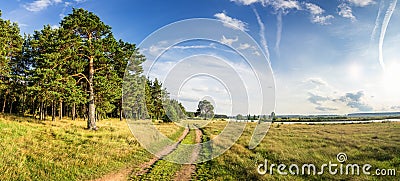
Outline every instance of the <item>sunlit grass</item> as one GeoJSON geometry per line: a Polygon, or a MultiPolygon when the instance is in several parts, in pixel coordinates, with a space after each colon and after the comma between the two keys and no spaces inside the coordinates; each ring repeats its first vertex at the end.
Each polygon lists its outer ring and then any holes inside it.
{"type": "MultiPolygon", "coordinates": [[[[186,158],[190,157],[186,154],[191,154],[193,150],[188,150],[183,147],[181,146],[183,145],[178,145],[178,147],[171,154],[167,156],[169,158],[162,159],[156,162],[152,167],[149,173],[146,174],[142,176],[131,175],[130,180],[173,180],[175,176],[176,173],[182,168],[182,164],[174,163],[167,160],[177,160],[186,158]]],[[[190,130],[186,137],[182,140],[181,144],[194,144],[196,135],[195,134],[195,130],[190,130]]]]}
{"type": "MultiPolygon", "coordinates": [[[[247,148],[255,124],[248,124],[242,136],[235,145],[221,156],[213,160],[198,165],[196,179],[203,180],[290,180],[374,180],[398,180],[400,167],[400,127],[400,123],[374,123],[370,124],[306,125],[281,125],[273,124],[267,135],[258,147],[253,150],[247,148]],[[337,164],[336,155],[341,152],[348,154],[348,160],[346,163],[355,163],[361,165],[368,163],[373,166],[373,172],[377,168],[383,168],[388,169],[393,168],[397,170],[397,176],[368,176],[330,175],[326,172],[322,175],[303,175],[295,176],[291,175],[283,176],[277,174],[277,170],[274,170],[274,175],[267,174],[263,175],[258,174],[257,170],[257,165],[263,163],[266,158],[270,163],[278,164],[282,163],[287,165],[294,164],[300,165],[311,163],[319,166],[330,161],[337,164]]],[[[204,130],[207,136],[214,137],[219,131],[223,129],[223,124],[215,123],[207,126],[204,130]]]]}
{"type": "Polygon", "coordinates": [[[99,131],[91,131],[85,130],[86,122],[80,120],[76,121],[66,120],[53,122],[49,121],[39,122],[31,119],[12,116],[8,116],[0,119],[0,180],[76,180],[97,178],[107,173],[124,167],[127,165],[141,163],[151,155],[141,148],[139,144],[133,136],[127,126],[125,121],[120,121],[116,119],[98,121],[99,131]]]}
{"type": "MultiPolygon", "coordinates": [[[[222,155],[212,160],[196,165],[196,171],[193,179],[202,180],[398,180],[400,173],[400,123],[396,122],[389,123],[314,125],[287,125],[273,124],[268,133],[259,146],[252,150],[247,148],[255,123],[247,124],[243,134],[235,144],[222,155]],[[396,177],[331,175],[327,174],[319,175],[280,176],[275,169],[273,174],[260,175],[256,172],[257,165],[263,163],[265,158],[271,163],[278,164],[282,163],[287,165],[311,163],[317,166],[330,162],[337,163],[336,156],[340,151],[349,155],[346,163],[371,164],[374,168],[393,168],[397,170],[396,177]]],[[[144,150],[133,136],[129,130],[126,122],[115,119],[105,120],[98,122],[99,130],[93,131],[85,130],[86,122],[82,120],[45,121],[41,122],[28,118],[23,118],[16,116],[0,116],[0,180],[83,180],[99,178],[103,175],[128,167],[135,168],[152,158],[153,155],[144,150]]],[[[158,180],[174,178],[174,174],[180,169],[181,165],[159,160],[152,168],[150,172],[141,178],[158,180]]],[[[228,122],[218,121],[211,121],[202,129],[205,135],[202,139],[204,143],[222,133],[228,122]]],[[[176,141],[183,132],[184,128],[172,123],[154,124],[158,130],[171,139],[176,141]]],[[[192,145],[195,141],[195,131],[191,130],[182,143],[192,145]]],[[[207,152],[207,148],[203,148],[203,154],[199,157],[206,157],[212,154],[207,152]]],[[[177,152],[169,156],[180,156],[178,145],[177,152]]],[[[137,179],[134,175],[132,179],[137,179]]]]}

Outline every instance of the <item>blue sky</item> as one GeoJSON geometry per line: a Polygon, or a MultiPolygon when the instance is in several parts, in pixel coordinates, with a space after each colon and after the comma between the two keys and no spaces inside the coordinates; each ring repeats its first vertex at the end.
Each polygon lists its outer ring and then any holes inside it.
{"type": "MultiPolygon", "coordinates": [[[[397,0],[338,0],[322,1],[308,0],[304,1],[294,0],[157,0],[150,1],[144,0],[121,1],[86,0],[9,0],[0,2],[0,8],[3,12],[2,18],[18,22],[23,33],[31,33],[47,24],[56,27],[63,17],[71,11],[72,7],[86,9],[95,13],[107,24],[111,26],[116,37],[139,45],[145,38],[158,29],[171,23],[190,18],[205,18],[218,19],[237,30],[247,33],[257,42],[259,46],[250,46],[239,37],[227,34],[220,38],[220,43],[226,47],[207,42],[197,41],[175,45],[188,47],[171,49],[170,56],[182,58],[198,54],[219,55],[215,57],[226,60],[234,67],[245,67],[236,56],[223,53],[233,48],[251,50],[253,54],[264,52],[266,65],[270,60],[275,80],[275,91],[267,94],[276,94],[274,110],[279,114],[341,114],[353,112],[386,111],[400,111],[400,105],[400,40],[400,13],[397,0]],[[205,48],[199,45],[210,46],[205,48]]],[[[195,100],[208,96],[212,98],[217,108],[217,113],[236,114],[232,109],[232,102],[229,98],[229,91],[215,79],[203,79],[197,77],[183,87],[181,94],[176,95],[190,111],[196,108],[195,100]]],[[[258,96],[248,96],[249,105],[246,112],[253,114],[260,114],[258,96]]],[[[173,67],[177,61],[162,57],[158,67],[173,67]]],[[[163,50],[162,41],[149,45],[148,54],[152,50],[163,50]]],[[[251,85],[246,85],[247,95],[257,95],[250,90],[251,85]]],[[[162,77],[162,69],[154,72],[154,77],[162,77]]],[[[206,60],[201,66],[213,66],[206,60]]],[[[248,75],[244,73],[244,81],[248,75]]]]}

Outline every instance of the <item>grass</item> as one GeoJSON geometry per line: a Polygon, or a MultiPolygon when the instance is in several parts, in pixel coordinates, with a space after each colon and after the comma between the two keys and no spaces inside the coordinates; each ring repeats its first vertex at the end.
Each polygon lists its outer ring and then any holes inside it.
{"type": "MultiPolygon", "coordinates": [[[[158,160],[152,167],[149,173],[142,176],[143,177],[132,175],[130,179],[131,180],[173,180],[175,176],[176,173],[181,169],[182,165],[180,164],[174,163],[164,160],[158,160]]],[[[191,154],[191,150],[189,153],[187,149],[183,149],[182,145],[179,145],[171,154],[167,156],[169,161],[170,160],[175,160],[181,158],[187,158],[186,154],[191,154]]],[[[190,131],[187,136],[183,139],[181,143],[184,144],[194,144],[196,135],[194,130],[190,130],[190,131]]]]}
{"type": "MultiPolygon", "coordinates": [[[[256,149],[250,150],[246,148],[255,124],[248,124],[242,136],[235,145],[221,156],[213,160],[198,165],[196,179],[199,180],[312,180],[398,180],[400,173],[400,131],[400,123],[372,123],[370,124],[311,125],[280,125],[274,124],[269,131],[267,135],[256,149]],[[300,165],[310,163],[314,164],[318,167],[327,162],[338,163],[335,156],[341,152],[345,152],[348,156],[348,161],[345,163],[356,163],[360,165],[368,163],[373,166],[372,171],[374,172],[376,168],[387,169],[393,168],[397,170],[396,176],[365,176],[331,175],[326,172],[322,175],[302,175],[296,176],[290,175],[282,176],[278,174],[276,168],[273,175],[268,174],[264,175],[259,175],[256,169],[258,164],[264,163],[265,158],[271,163],[280,164],[282,163],[287,165],[294,164],[300,165]]],[[[204,132],[210,137],[213,137],[217,131],[223,129],[223,124],[211,124],[204,128],[204,132]]]]}
{"type": "Polygon", "coordinates": [[[174,123],[156,123],[154,124],[158,131],[172,140],[177,141],[182,134],[185,128],[179,126],[174,123]]]}
{"type": "MultiPolygon", "coordinates": [[[[291,125],[273,124],[268,133],[259,146],[252,150],[247,148],[255,123],[247,124],[243,134],[235,144],[223,154],[215,159],[196,165],[196,172],[193,179],[198,180],[399,180],[400,172],[400,123],[396,122],[386,123],[318,125],[303,125],[299,124],[291,125]],[[348,157],[347,163],[356,163],[360,165],[367,163],[372,165],[372,172],[377,168],[393,169],[397,170],[396,176],[364,176],[331,175],[326,172],[322,175],[291,175],[281,176],[274,168],[274,175],[257,173],[257,165],[263,163],[266,158],[271,163],[289,165],[311,163],[318,167],[326,162],[338,163],[335,156],[340,152],[345,152],[348,157]]],[[[85,131],[86,122],[80,120],[76,121],[66,120],[53,122],[49,121],[40,122],[27,118],[0,115],[0,180],[85,180],[98,178],[105,174],[125,168],[140,165],[154,156],[144,150],[132,135],[125,121],[120,121],[116,119],[104,120],[98,123],[99,131],[85,131]]],[[[140,178],[155,180],[172,179],[175,173],[180,169],[181,165],[160,160],[152,168],[150,172],[140,178]]],[[[211,121],[202,130],[205,135],[202,138],[204,142],[214,138],[222,132],[227,123],[220,121],[211,121]]],[[[185,129],[172,123],[168,124],[163,123],[155,125],[162,133],[173,140],[177,140],[185,129]]],[[[191,130],[182,143],[191,144],[195,142],[195,131],[191,130]]],[[[213,154],[207,151],[211,149],[203,147],[203,154],[199,157],[208,157],[213,154]]],[[[169,156],[175,157],[190,153],[179,152],[180,148],[178,145],[177,151],[169,156]]],[[[133,180],[139,179],[133,176],[133,180]]]]}
{"type": "Polygon", "coordinates": [[[86,180],[100,177],[107,173],[124,167],[128,165],[140,163],[152,156],[139,146],[139,144],[132,135],[125,122],[114,119],[97,122],[100,128],[97,132],[85,130],[86,122],[82,121],[77,121],[65,120],[53,122],[47,121],[40,122],[27,118],[23,118],[12,116],[7,116],[0,119],[0,180],[86,180]]]}

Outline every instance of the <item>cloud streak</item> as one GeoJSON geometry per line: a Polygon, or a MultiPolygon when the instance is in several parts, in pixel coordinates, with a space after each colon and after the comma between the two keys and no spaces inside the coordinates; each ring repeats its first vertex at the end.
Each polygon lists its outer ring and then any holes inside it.
{"type": "Polygon", "coordinates": [[[351,2],[349,3],[356,5],[354,6],[363,7],[368,6],[368,5],[376,3],[373,1],[375,0],[348,0],[348,2],[351,2]]]}
{"type": "Polygon", "coordinates": [[[385,69],[385,65],[383,55],[383,45],[386,32],[387,28],[391,18],[396,6],[397,2],[397,0],[393,0],[390,4],[389,7],[386,12],[385,15],[381,28],[380,38],[379,43],[379,62],[384,71],[385,69]]]}
{"type": "Polygon", "coordinates": [[[268,59],[268,62],[270,58],[270,54],[269,53],[267,41],[265,35],[265,26],[261,19],[261,18],[258,13],[256,9],[253,6],[253,10],[256,16],[258,24],[259,24],[260,28],[259,35],[261,40],[260,40],[263,47],[261,48],[263,48],[266,55],[268,59]]]}
{"type": "Polygon", "coordinates": [[[381,17],[382,11],[382,10],[384,7],[384,0],[381,0],[380,5],[379,7],[377,16],[375,21],[375,25],[373,30],[371,34],[371,41],[374,41],[375,39],[376,34],[379,27],[381,17]]]}
{"type": "Polygon", "coordinates": [[[220,20],[224,23],[224,26],[239,30],[243,31],[247,31],[247,25],[246,23],[242,21],[231,17],[225,14],[227,13],[223,12],[222,13],[218,13],[213,16],[220,20]]]}
{"type": "Polygon", "coordinates": [[[279,11],[277,17],[277,37],[275,46],[275,50],[279,57],[280,53],[280,45],[282,34],[282,11],[279,11]]]}
{"type": "Polygon", "coordinates": [[[36,0],[36,1],[29,3],[28,3],[22,6],[27,10],[33,12],[37,12],[41,11],[45,9],[49,6],[54,4],[58,4],[62,2],[62,0],[36,0]]]}

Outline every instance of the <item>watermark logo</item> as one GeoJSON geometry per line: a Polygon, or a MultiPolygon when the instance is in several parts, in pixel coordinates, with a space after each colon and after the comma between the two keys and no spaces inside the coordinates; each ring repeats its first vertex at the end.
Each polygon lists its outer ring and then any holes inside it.
{"type": "Polygon", "coordinates": [[[325,174],[336,175],[361,175],[384,176],[396,176],[396,169],[388,169],[376,168],[374,172],[372,165],[367,163],[367,164],[345,163],[349,160],[345,153],[339,153],[336,158],[339,163],[340,164],[331,162],[327,163],[317,166],[315,164],[309,163],[300,165],[296,164],[291,164],[289,165],[281,163],[280,164],[270,163],[266,159],[263,164],[258,164],[257,168],[257,172],[262,175],[268,174],[273,175],[273,174],[284,175],[321,175],[325,174]]]}
{"type": "MultiPolygon", "coordinates": [[[[174,99],[194,107],[201,100],[206,99],[213,104],[217,113],[221,111],[228,115],[245,114],[268,115],[275,110],[275,83],[272,69],[269,60],[262,49],[254,39],[242,29],[218,20],[202,18],[198,19],[191,19],[175,22],[159,29],[146,38],[139,46],[139,50],[146,58],[141,76],[155,80],[155,78],[166,88],[169,94],[162,98],[162,108],[158,107],[156,109],[166,109],[166,115],[179,126],[186,127],[187,123],[174,119],[174,115],[179,114],[183,111],[169,111],[169,100],[174,99]]],[[[149,110],[141,99],[145,96],[139,94],[146,88],[146,81],[132,76],[139,71],[130,62],[127,67],[123,85],[123,107],[130,129],[136,138],[148,151],[165,160],[181,164],[190,163],[190,154],[177,157],[164,157],[166,148],[179,144],[180,149],[189,151],[201,147],[200,156],[194,163],[204,162],[219,156],[231,147],[240,136],[244,130],[246,123],[241,123],[229,121],[224,129],[219,135],[208,141],[197,144],[182,144],[170,139],[161,133],[151,121],[135,121],[139,116],[142,120],[149,110]]],[[[255,148],[262,141],[270,126],[271,122],[259,122],[256,127],[249,143],[249,149],[255,148]]],[[[197,126],[201,127],[206,125],[199,122],[197,126]]],[[[132,56],[132,62],[137,58],[132,56]]]]}
{"type": "Polygon", "coordinates": [[[337,160],[339,163],[343,163],[347,161],[347,155],[346,154],[341,152],[342,153],[337,154],[337,160]]]}

